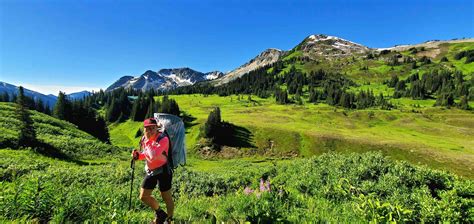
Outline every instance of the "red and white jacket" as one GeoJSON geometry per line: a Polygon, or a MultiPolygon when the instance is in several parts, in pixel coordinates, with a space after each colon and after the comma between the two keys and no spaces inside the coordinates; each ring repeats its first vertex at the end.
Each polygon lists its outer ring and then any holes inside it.
{"type": "Polygon", "coordinates": [[[162,134],[159,132],[154,136],[149,139],[146,138],[146,136],[142,137],[141,146],[142,151],[139,154],[138,160],[146,160],[146,165],[148,170],[153,170],[158,168],[166,164],[169,146],[169,140],[167,136],[163,137],[158,143],[157,141],[158,137],[162,134]]]}

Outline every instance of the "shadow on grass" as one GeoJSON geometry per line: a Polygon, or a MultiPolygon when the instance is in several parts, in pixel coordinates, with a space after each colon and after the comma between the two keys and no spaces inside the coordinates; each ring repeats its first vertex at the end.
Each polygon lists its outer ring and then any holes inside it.
{"type": "Polygon", "coordinates": [[[90,165],[90,163],[85,162],[75,159],[61,151],[55,147],[47,143],[43,142],[40,141],[35,144],[35,149],[34,151],[44,156],[50,157],[52,158],[56,158],[64,161],[76,163],[78,165],[90,165]]]}
{"type": "Polygon", "coordinates": [[[223,122],[223,126],[221,128],[219,135],[216,139],[216,143],[217,143],[224,146],[235,147],[256,148],[256,146],[252,145],[251,140],[253,138],[253,134],[247,129],[243,127],[237,126],[233,124],[227,122],[223,122]]]}
{"type": "Polygon", "coordinates": [[[182,110],[182,114],[181,118],[182,118],[186,129],[187,129],[194,126],[198,124],[197,122],[193,123],[197,118],[183,111],[182,110]]]}

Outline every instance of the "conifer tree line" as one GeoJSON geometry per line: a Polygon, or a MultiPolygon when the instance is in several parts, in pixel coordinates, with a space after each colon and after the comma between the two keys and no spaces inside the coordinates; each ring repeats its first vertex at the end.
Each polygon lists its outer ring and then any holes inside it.
{"type": "Polygon", "coordinates": [[[333,78],[327,77],[324,81],[323,87],[319,87],[314,85],[310,85],[309,90],[309,102],[315,103],[322,102],[335,106],[339,106],[350,109],[362,109],[379,106],[381,109],[390,110],[393,106],[381,93],[377,98],[371,90],[362,90],[358,92],[353,92],[348,90],[349,87],[356,84],[348,84],[352,82],[348,80],[345,85],[343,80],[338,80],[333,78]]]}
{"type": "Polygon", "coordinates": [[[467,51],[462,51],[456,54],[454,57],[456,60],[460,60],[465,57],[466,57],[465,65],[466,64],[473,62],[474,62],[474,50],[465,50],[467,51]]]}
{"type": "Polygon", "coordinates": [[[469,106],[468,101],[474,99],[474,93],[473,89],[474,85],[474,74],[472,74],[470,80],[465,80],[464,75],[459,71],[440,70],[434,69],[420,77],[418,73],[413,74],[404,80],[400,80],[398,76],[392,76],[391,80],[384,82],[390,87],[396,89],[392,98],[409,97],[413,99],[436,99],[435,106],[443,106],[450,107],[455,105],[462,109],[470,109],[469,106]],[[456,105],[454,99],[458,99],[461,101],[456,105]]]}
{"type": "Polygon", "coordinates": [[[384,109],[389,109],[393,107],[382,95],[377,97],[370,91],[362,91],[356,94],[346,91],[350,86],[358,86],[355,82],[347,78],[341,74],[327,72],[321,69],[313,71],[308,74],[301,72],[292,65],[284,72],[285,62],[279,61],[275,63],[255,70],[224,85],[215,87],[207,83],[190,86],[182,87],[169,91],[173,94],[191,94],[195,93],[208,94],[216,93],[221,96],[225,96],[233,94],[252,94],[264,98],[274,95],[277,104],[303,104],[302,96],[309,95],[309,102],[314,103],[324,102],[336,106],[340,106],[353,109],[361,109],[375,106],[379,106],[384,109]]]}
{"type": "MultiPolygon", "coordinates": [[[[46,104],[44,102],[41,98],[36,99],[36,100],[28,96],[24,95],[24,91],[22,87],[23,93],[23,101],[25,106],[29,109],[38,111],[46,114],[51,115],[51,108],[46,104]]],[[[16,94],[12,94],[11,97],[7,92],[3,92],[0,96],[0,102],[17,102],[17,100],[18,96],[16,94]]]]}
{"type": "Polygon", "coordinates": [[[83,130],[105,142],[110,142],[110,138],[107,127],[107,122],[122,122],[128,119],[135,121],[142,121],[148,117],[152,117],[154,113],[158,112],[174,114],[179,116],[180,112],[179,107],[175,100],[171,99],[165,94],[162,101],[154,101],[154,96],[164,93],[152,90],[144,92],[137,90],[120,88],[116,90],[108,92],[100,91],[84,98],[79,100],[70,101],[64,93],[60,92],[55,106],[53,112],[53,116],[70,122],[77,125],[79,129],[83,130]],[[99,115],[97,111],[104,108],[104,115],[99,115]]]}
{"type": "Polygon", "coordinates": [[[152,117],[154,113],[160,112],[161,113],[167,113],[179,116],[180,114],[180,110],[177,103],[174,99],[170,99],[164,92],[151,89],[144,92],[140,90],[120,88],[107,92],[101,91],[86,98],[85,100],[88,101],[97,108],[105,108],[105,119],[109,122],[121,122],[130,119],[134,121],[142,121],[148,117],[152,117]],[[163,95],[163,100],[155,100],[153,97],[163,95]]]}
{"type": "Polygon", "coordinates": [[[213,94],[217,94],[221,96],[227,96],[233,94],[251,94],[256,95],[262,98],[266,98],[272,95],[276,81],[277,80],[273,77],[278,73],[274,65],[267,65],[252,71],[228,83],[221,86],[214,86],[207,82],[199,83],[189,86],[179,87],[175,89],[168,91],[169,94],[195,94],[197,93],[206,95],[213,94]],[[268,68],[269,69],[273,67],[273,72],[267,72],[268,68]]]}
{"type": "Polygon", "coordinates": [[[72,101],[67,98],[64,92],[59,92],[57,100],[55,106],[53,110],[53,116],[59,119],[68,121],[76,125],[80,129],[88,133],[102,141],[110,144],[110,138],[107,126],[105,121],[103,117],[98,115],[96,109],[92,106],[91,101],[86,97],[85,99],[72,101]]]}

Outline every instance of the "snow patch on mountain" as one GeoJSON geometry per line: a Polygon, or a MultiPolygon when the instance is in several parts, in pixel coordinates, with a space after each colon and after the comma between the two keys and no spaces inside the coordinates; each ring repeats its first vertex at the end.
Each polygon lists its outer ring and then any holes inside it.
{"type": "Polygon", "coordinates": [[[174,74],[170,74],[172,75],[168,75],[167,77],[175,81],[178,85],[179,86],[191,85],[194,83],[189,79],[184,79],[174,74]]]}
{"type": "Polygon", "coordinates": [[[298,45],[299,50],[301,50],[305,56],[312,57],[312,58],[321,56],[326,57],[341,57],[350,56],[354,54],[363,54],[368,52],[371,50],[367,47],[362,45],[342,38],[320,34],[316,35],[311,35],[305,39],[302,43],[298,45]]]}
{"type": "Polygon", "coordinates": [[[224,75],[222,72],[216,71],[205,73],[200,72],[193,70],[189,68],[177,68],[173,69],[162,69],[156,72],[149,70],[140,76],[136,77],[125,76],[121,78],[109,87],[106,91],[110,91],[121,87],[125,88],[129,88],[138,89],[144,91],[151,89],[160,90],[166,90],[175,88],[183,86],[192,85],[198,82],[210,80],[221,77],[224,75]]]}

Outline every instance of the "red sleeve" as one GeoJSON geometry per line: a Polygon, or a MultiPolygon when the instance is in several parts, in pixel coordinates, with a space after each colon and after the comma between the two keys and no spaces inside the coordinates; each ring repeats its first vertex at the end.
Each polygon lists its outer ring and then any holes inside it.
{"type": "Polygon", "coordinates": [[[139,152],[139,155],[138,160],[144,160],[146,158],[144,153],[143,152],[139,152]]]}

